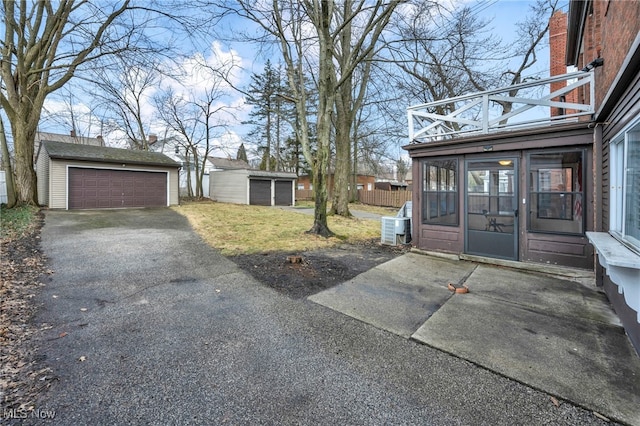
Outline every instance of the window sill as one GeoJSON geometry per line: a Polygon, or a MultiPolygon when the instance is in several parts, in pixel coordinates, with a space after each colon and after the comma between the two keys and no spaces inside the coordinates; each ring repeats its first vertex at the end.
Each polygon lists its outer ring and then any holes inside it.
{"type": "Polygon", "coordinates": [[[640,324],[640,256],[630,250],[617,240],[607,233],[599,232],[586,232],[587,237],[597,251],[599,264],[606,269],[607,274],[618,287],[618,294],[624,294],[624,298],[628,306],[635,310],[637,314],[637,320],[640,324]]]}

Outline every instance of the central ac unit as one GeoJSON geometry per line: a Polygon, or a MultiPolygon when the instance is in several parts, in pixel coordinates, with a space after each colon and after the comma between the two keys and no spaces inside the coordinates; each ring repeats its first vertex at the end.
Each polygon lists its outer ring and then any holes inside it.
{"type": "Polygon", "coordinates": [[[381,220],[382,225],[381,232],[381,243],[387,245],[391,245],[406,244],[410,242],[411,235],[410,226],[410,218],[406,217],[382,217],[381,220]]]}

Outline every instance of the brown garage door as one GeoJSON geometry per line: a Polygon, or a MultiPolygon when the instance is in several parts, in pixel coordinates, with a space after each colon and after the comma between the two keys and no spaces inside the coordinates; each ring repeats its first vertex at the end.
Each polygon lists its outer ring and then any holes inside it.
{"type": "Polygon", "coordinates": [[[266,180],[250,179],[250,205],[256,205],[271,206],[271,180],[266,180]]]}
{"type": "Polygon", "coordinates": [[[167,205],[167,172],[150,172],[81,168],[69,168],[69,209],[121,208],[126,207],[158,207],[167,205]]]}
{"type": "Polygon", "coordinates": [[[293,204],[292,181],[275,181],[275,205],[280,206],[289,206],[293,204]]]}

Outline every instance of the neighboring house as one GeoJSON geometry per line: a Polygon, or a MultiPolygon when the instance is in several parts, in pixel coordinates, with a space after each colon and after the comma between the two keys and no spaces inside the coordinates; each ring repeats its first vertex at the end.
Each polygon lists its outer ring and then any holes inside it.
{"type": "Polygon", "coordinates": [[[407,183],[409,190],[411,190],[413,181],[412,180],[412,173],[410,169],[406,174],[403,179],[403,181],[407,183]]]}
{"type": "Polygon", "coordinates": [[[212,171],[210,181],[210,198],[215,201],[240,204],[274,206],[291,206],[295,204],[295,187],[296,177],[295,173],[276,172],[246,169],[229,169],[225,170],[212,171]]]}
{"type": "Polygon", "coordinates": [[[178,204],[178,173],[180,165],[165,155],[159,153],[41,140],[42,147],[36,166],[39,203],[53,209],[83,209],[168,206],[178,204]]]}
{"type": "MultiPolygon", "coordinates": [[[[179,183],[179,190],[180,196],[189,196],[188,186],[190,181],[192,190],[195,194],[196,184],[196,177],[195,165],[187,163],[184,153],[184,148],[180,145],[172,138],[164,140],[159,140],[156,135],[149,135],[149,150],[164,154],[173,160],[181,164],[179,183]]],[[[209,198],[209,173],[214,167],[209,158],[204,163],[204,172],[202,182],[203,196],[209,198]]]]}
{"type": "Polygon", "coordinates": [[[407,190],[408,186],[408,184],[404,182],[386,181],[382,182],[375,182],[375,189],[391,191],[407,190]]]}
{"type": "MultiPolygon", "coordinates": [[[[182,167],[180,171],[180,195],[185,197],[189,195],[188,186],[190,182],[192,191],[192,193],[196,192],[197,173],[193,165],[188,166],[183,155],[173,155],[175,156],[167,155],[171,158],[181,163],[182,167]]],[[[210,179],[210,173],[214,166],[207,159],[204,166],[204,172],[202,178],[202,185],[203,197],[208,198],[210,197],[209,189],[210,185],[209,181],[210,179]]]]}
{"type": "Polygon", "coordinates": [[[566,59],[561,67],[576,66],[578,71],[528,83],[519,84],[517,97],[509,97],[514,86],[416,106],[408,108],[410,144],[405,146],[412,159],[413,203],[413,245],[424,250],[452,253],[467,259],[489,258],[582,268],[595,272],[598,284],[603,285],[633,344],[640,352],[640,148],[640,19],[640,1],[570,0],[568,18],[557,15],[552,20],[551,52],[557,56],[557,39],[566,42],[566,59]],[[436,108],[454,103],[456,110],[443,115],[435,114],[436,108]],[[512,110],[496,112],[495,104],[511,101],[512,110]]]}
{"type": "MultiPolygon", "coordinates": [[[[375,176],[372,175],[358,174],[356,178],[357,180],[356,185],[358,190],[371,190],[375,189],[375,176]]],[[[310,175],[303,175],[298,177],[298,181],[297,190],[313,190],[312,183],[310,175]]],[[[334,178],[334,174],[332,173],[328,175],[327,187],[331,190],[333,187],[334,178]]]]}
{"type": "Polygon", "coordinates": [[[250,169],[249,165],[246,161],[221,157],[217,157],[209,156],[208,159],[212,167],[215,171],[226,170],[246,169],[250,169]]]}
{"type": "Polygon", "coordinates": [[[75,131],[72,130],[68,135],[46,132],[37,132],[35,136],[34,144],[36,155],[39,150],[41,141],[53,141],[76,144],[98,146],[105,146],[102,136],[91,137],[81,136],[77,135],[75,131]]]}

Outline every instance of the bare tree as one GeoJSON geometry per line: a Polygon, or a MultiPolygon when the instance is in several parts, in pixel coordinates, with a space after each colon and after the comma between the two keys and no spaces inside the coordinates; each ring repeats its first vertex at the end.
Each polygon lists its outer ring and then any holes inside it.
{"type": "MultiPolygon", "coordinates": [[[[396,31],[396,39],[388,45],[392,60],[404,73],[394,75],[394,80],[399,89],[416,101],[426,103],[436,100],[451,98],[472,92],[513,85],[523,82],[527,71],[537,63],[537,53],[543,42],[548,29],[548,19],[556,8],[557,0],[538,0],[530,9],[524,20],[517,24],[517,41],[507,46],[490,32],[490,21],[480,18],[472,7],[466,6],[460,9],[448,10],[441,5],[429,2],[417,2],[407,9],[407,13],[399,15],[393,26],[396,31]]],[[[439,105],[434,112],[445,115],[457,109],[454,103],[439,105]]],[[[499,104],[505,114],[513,107],[510,102],[504,101],[499,104]]],[[[516,89],[509,96],[518,94],[516,89]]]]}
{"type": "Polygon", "coordinates": [[[0,41],[0,49],[2,60],[0,67],[0,103],[10,123],[14,145],[17,204],[37,204],[36,176],[33,165],[34,140],[45,100],[51,94],[67,84],[81,67],[98,58],[116,54],[135,48],[142,52],[150,50],[154,47],[143,32],[153,16],[169,19],[177,16],[178,12],[184,5],[163,4],[155,9],[152,1],[135,5],[128,0],[109,2],[89,0],[66,0],[57,2],[41,1],[18,1],[4,0],[1,7],[3,16],[4,36],[0,41]]]}
{"type": "Polygon", "coordinates": [[[330,32],[330,24],[333,11],[333,3],[329,1],[275,1],[261,8],[253,2],[242,0],[230,3],[230,9],[259,25],[267,36],[262,41],[274,43],[282,55],[290,93],[290,101],[295,103],[297,120],[296,135],[301,144],[304,155],[312,170],[312,181],[315,197],[314,224],[308,232],[328,237],[333,235],[327,224],[327,176],[330,154],[331,119],[335,97],[334,84],[330,79],[335,78],[330,32]],[[310,72],[311,67],[317,69],[318,106],[316,122],[317,142],[316,151],[312,152],[309,130],[308,91],[302,76],[310,72]]]}
{"type": "MultiPolygon", "coordinates": [[[[194,196],[194,192],[191,180],[192,175],[191,172],[193,160],[193,151],[198,155],[198,136],[196,135],[197,123],[200,112],[195,105],[183,99],[170,89],[161,95],[156,97],[156,105],[159,117],[166,125],[168,129],[162,143],[172,142],[176,154],[184,154],[184,160],[183,164],[186,173],[187,195],[190,198],[194,196]],[[169,130],[175,135],[168,138],[169,130]]],[[[197,156],[195,162],[197,164],[197,156]]]]}
{"type": "Polygon", "coordinates": [[[378,41],[400,1],[374,2],[346,0],[342,2],[342,7],[334,9],[334,27],[332,36],[335,40],[333,54],[338,65],[336,70],[337,74],[335,78],[337,91],[336,102],[336,154],[333,195],[331,212],[344,216],[351,216],[348,208],[349,198],[349,180],[351,168],[352,145],[351,140],[353,127],[358,121],[358,115],[366,95],[371,71],[372,62],[377,52],[378,41]]]}
{"type": "Polygon", "coordinates": [[[396,159],[396,180],[399,182],[405,182],[406,178],[406,174],[410,171],[410,168],[408,162],[407,162],[401,158],[396,159]]]}
{"type": "Polygon", "coordinates": [[[36,178],[33,166],[34,140],[43,105],[47,96],[67,83],[80,65],[105,53],[101,48],[108,41],[115,50],[123,48],[125,38],[132,33],[132,29],[125,33],[111,30],[112,24],[129,9],[129,1],[105,7],[86,2],[78,4],[72,1],[58,2],[56,10],[50,2],[25,2],[3,1],[2,6],[4,17],[5,34],[1,43],[2,61],[0,72],[2,83],[0,102],[9,120],[14,142],[17,203],[37,204],[36,178]]]}
{"type": "Polygon", "coordinates": [[[199,64],[203,71],[208,75],[206,88],[199,94],[192,90],[186,90],[184,94],[178,94],[170,89],[156,99],[158,115],[165,124],[178,136],[184,150],[187,167],[187,173],[189,195],[200,198],[204,196],[203,181],[207,159],[215,147],[214,141],[221,135],[220,130],[226,129],[226,122],[219,116],[230,108],[220,101],[225,95],[223,84],[228,78],[227,74],[231,68],[214,69],[207,64],[199,64]],[[195,191],[192,190],[190,169],[192,164],[195,174],[195,191]]]}
{"type": "MultiPolygon", "coordinates": [[[[314,225],[308,232],[326,236],[333,234],[327,225],[327,177],[330,161],[333,112],[338,98],[345,111],[353,107],[352,90],[353,74],[357,66],[371,57],[376,41],[394,9],[399,1],[353,2],[349,1],[341,3],[342,9],[333,0],[275,1],[268,7],[261,8],[252,2],[242,0],[238,2],[240,6],[238,13],[259,25],[271,41],[277,45],[283,57],[292,99],[296,105],[298,125],[297,132],[306,159],[312,170],[312,180],[315,198],[314,225]],[[311,151],[308,127],[307,92],[302,78],[305,74],[313,75],[317,84],[318,104],[316,119],[317,145],[315,152],[311,151]],[[342,58],[342,63],[337,66],[334,60],[338,56],[342,58]],[[340,49],[337,56],[336,46],[340,49]]],[[[350,162],[348,140],[351,131],[346,131],[347,149],[341,144],[336,153],[336,161],[346,173],[342,184],[346,192],[350,162]]],[[[348,215],[348,209],[339,209],[348,215]]],[[[348,192],[343,199],[348,200],[348,192]]]]}
{"type": "Polygon", "coordinates": [[[93,64],[90,73],[83,79],[90,84],[92,97],[101,103],[102,117],[112,130],[118,130],[124,132],[130,149],[139,150],[149,150],[150,117],[145,116],[145,107],[152,103],[152,97],[161,80],[162,75],[158,58],[150,55],[132,54],[125,53],[102,59],[93,64]]]}

